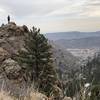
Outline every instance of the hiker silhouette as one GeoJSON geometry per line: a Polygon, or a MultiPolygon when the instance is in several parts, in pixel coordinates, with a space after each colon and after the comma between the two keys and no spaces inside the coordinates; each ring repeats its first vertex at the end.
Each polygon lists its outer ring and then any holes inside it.
{"type": "Polygon", "coordinates": [[[9,14],[7,18],[9,24],[10,21],[10,17],[9,14]]]}

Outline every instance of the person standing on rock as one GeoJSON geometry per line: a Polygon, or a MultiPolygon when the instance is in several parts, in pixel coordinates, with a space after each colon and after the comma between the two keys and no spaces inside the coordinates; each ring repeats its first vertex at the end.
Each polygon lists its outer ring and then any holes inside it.
{"type": "Polygon", "coordinates": [[[9,14],[7,18],[9,24],[10,21],[10,17],[9,14]]]}

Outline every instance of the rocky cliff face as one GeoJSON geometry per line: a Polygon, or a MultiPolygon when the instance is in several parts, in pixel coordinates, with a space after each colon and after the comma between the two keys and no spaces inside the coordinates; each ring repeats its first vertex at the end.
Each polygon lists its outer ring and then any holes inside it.
{"type": "Polygon", "coordinates": [[[14,53],[15,53],[22,47],[23,43],[23,38],[26,32],[27,33],[28,32],[28,28],[24,25],[25,26],[17,26],[15,23],[11,22],[10,23],[1,27],[0,28],[0,47],[1,47],[8,52],[9,52],[10,56],[11,55],[14,53]]]}
{"type": "Polygon", "coordinates": [[[26,34],[30,31],[28,29],[25,25],[21,26],[17,26],[14,22],[10,22],[9,24],[3,25],[0,27],[0,87],[4,89],[5,90],[11,91],[13,93],[17,95],[24,95],[25,91],[26,93],[25,89],[27,86],[26,82],[24,80],[22,75],[23,75],[21,71],[21,66],[19,66],[17,62],[12,59],[13,54],[15,54],[19,51],[18,50],[23,48],[24,42],[23,40],[25,35],[26,34]]]}

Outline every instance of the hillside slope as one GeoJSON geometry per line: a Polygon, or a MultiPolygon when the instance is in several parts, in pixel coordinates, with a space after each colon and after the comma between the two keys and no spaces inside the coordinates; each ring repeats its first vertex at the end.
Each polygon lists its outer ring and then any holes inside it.
{"type": "Polygon", "coordinates": [[[54,43],[52,43],[53,49],[53,58],[55,59],[54,64],[55,62],[55,65],[66,71],[67,70],[70,69],[75,68],[77,66],[79,59],[71,54],[71,53],[58,45],[54,43]],[[65,70],[65,69],[66,69],[66,70],[65,70]]]}
{"type": "MultiPolygon", "coordinates": [[[[12,59],[13,57],[13,55],[17,54],[18,50],[23,49],[24,49],[24,40],[25,36],[29,31],[27,27],[28,26],[22,25],[24,26],[17,26],[14,22],[10,22],[9,24],[4,25],[0,27],[0,88],[2,88],[2,83],[3,85],[3,89],[7,91],[8,90],[15,95],[19,95],[24,96],[22,95],[27,95],[27,89],[30,84],[25,81],[24,76],[24,75],[21,70],[21,66],[14,60],[12,59]]],[[[52,52],[53,50],[53,56],[55,60],[54,66],[55,65],[57,69],[64,71],[62,72],[67,71],[69,71],[69,69],[73,68],[74,64],[76,67],[76,64],[75,64],[77,60],[76,59],[76,58],[72,56],[69,52],[66,52],[61,49],[59,49],[59,47],[52,44],[53,46],[52,52]]]]}

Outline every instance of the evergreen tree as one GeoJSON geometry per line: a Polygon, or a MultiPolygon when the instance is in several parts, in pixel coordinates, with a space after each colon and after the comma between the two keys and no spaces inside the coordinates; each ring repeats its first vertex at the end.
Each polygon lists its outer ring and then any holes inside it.
{"type": "Polygon", "coordinates": [[[53,93],[54,89],[54,85],[58,84],[57,83],[57,77],[55,69],[53,65],[53,62],[51,48],[52,48],[51,45],[49,45],[48,41],[44,36],[43,34],[40,34],[40,29],[37,30],[37,29],[33,27],[33,28],[27,35],[26,33],[25,40],[25,47],[24,45],[25,50],[20,50],[18,55],[17,55],[16,59],[19,63],[20,64],[23,66],[24,64],[24,66],[23,70],[24,69],[26,73],[26,76],[29,76],[32,82],[33,80],[35,84],[35,85],[41,92],[45,92],[45,94],[49,96],[52,91],[53,93]]]}

